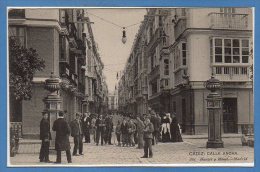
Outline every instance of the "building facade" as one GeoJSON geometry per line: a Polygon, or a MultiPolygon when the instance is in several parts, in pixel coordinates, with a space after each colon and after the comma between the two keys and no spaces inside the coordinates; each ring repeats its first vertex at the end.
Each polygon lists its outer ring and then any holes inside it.
{"type": "MultiPolygon", "coordinates": [[[[159,113],[166,112],[175,113],[182,127],[183,132],[188,134],[207,133],[208,115],[206,107],[206,98],[209,92],[204,88],[204,82],[213,75],[222,82],[222,88],[219,92],[223,98],[222,102],[223,104],[222,124],[224,133],[237,133],[241,131],[241,126],[245,124],[253,124],[254,119],[253,110],[253,85],[250,68],[253,63],[252,52],[253,47],[252,20],[252,9],[248,8],[177,8],[175,9],[148,9],[143,22],[137,35],[137,40],[143,40],[143,48],[141,51],[144,56],[140,57],[137,52],[141,47],[136,40],[132,51],[136,56],[129,57],[137,60],[130,60],[133,64],[137,61],[139,62],[145,59],[147,63],[147,70],[144,76],[147,77],[148,93],[146,98],[143,93],[143,98],[147,100],[149,106],[159,113]]],[[[130,77],[134,78],[130,83],[136,84],[135,75],[125,78],[129,72],[126,72],[121,78],[121,87],[126,87],[122,84],[127,82],[130,77]]],[[[119,101],[126,99],[124,106],[130,101],[127,97],[121,98],[128,93],[119,93],[119,101]]],[[[137,73],[141,75],[142,71],[132,65],[131,70],[134,70],[133,74],[137,73]]],[[[133,92],[138,92],[139,86],[137,83],[137,87],[133,87],[133,92]]],[[[138,94],[134,94],[135,102],[139,99],[138,94]]],[[[127,92],[131,95],[131,90],[120,88],[127,92]]]]}
{"type": "Polygon", "coordinates": [[[118,112],[118,95],[117,88],[114,92],[110,93],[109,92],[108,99],[108,109],[109,113],[110,113],[114,114],[118,112]]]}
{"type": "Polygon", "coordinates": [[[22,133],[24,137],[32,138],[39,135],[39,123],[42,117],[41,114],[44,108],[43,98],[48,94],[48,91],[44,89],[45,80],[50,77],[51,73],[60,78],[60,84],[61,88],[60,93],[62,101],[61,110],[66,111],[66,118],[69,122],[73,119],[76,112],[85,112],[84,103],[88,98],[88,92],[86,95],[86,77],[85,79],[86,68],[84,68],[88,62],[87,49],[88,51],[88,41],[86,33],[84,33],[86,20],[85,9],[31,9],[10,9],[8,23],[9,37],[13,37],[18,40],[21,44],[27,48],[34,48],[42,59],[43,58],[45,62],[45,67],[43,71],[36,72],[33,79],[32,97],[31,100],[24,100],[20,102],[15,101],[10,95],[10,116],[11,122],[18,122],[22,123],[22,133]]]}

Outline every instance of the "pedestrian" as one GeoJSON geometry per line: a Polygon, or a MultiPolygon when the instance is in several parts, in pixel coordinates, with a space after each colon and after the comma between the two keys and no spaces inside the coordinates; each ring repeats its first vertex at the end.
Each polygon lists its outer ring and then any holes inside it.
{"type": "Polygon", "coordinates": [[[89,116],[89,113],[85,113],[83,119],[82,117],[83,121],[82,123],[83,127],[83,131],[85,138],[85,143],[90,143],[90,134],[91,124],[91,120],[89,116]]]}
{"type": "Polygon", "coordinates": [[[51,137],[50,128],[50,124],[48,118],[48,113],[44,111],[45,112],[42,112],[43,117],[40,123],[40,138],[42,142],[41,145],[40,154],[39,156],[40,162],[52,162],[49,159],[49,149],[51,137]]]}
{"type": "Polygon", "coordinates": [[[126,119],[123,119],[123,121],[121,125],[122,140],[122,144],[123,148],[125,146],[127,146],[128,142],[127,143],[128,133],[128,128],[126,119]]]}
{"type": "Polygon", "coordinates": [[[136,125],[134,123],[133,119],[130,119],[128,128],[129,138],[129,146],[135,146],[134,136],[136,129],[136,125]]]}
{"type": "Polygon", "coordinates": [[[91,125],[91,134],[93,134],[93,138],[95,144],[96,142],[96,115],[94,114],[92,114],[91,125]]]}
{"type": "Polygon", "coordinates": [[[169,113],[165,114],[164,112],[164,116],[161,121],[162,123],[161,133],[162,137],[162,142],[170,142],[171,140],[170,128],[171,118],[169,117],[169,113]]]}
{"type": "Polygon", "coordinates": [[[55,149],[57,152],[57,156],[56,163],[61,163],[61,151],[66,151],[66,155],[68,163],[72,163],[70,148],[69,136],[70,134],[70,127],[66,120],[64,118],[64,114],[61,110],[58,115],[58,119],[55,120],[52,129],[54,131],[56,131],[55,145],[55,149]]]}
{"type": "Polygon", "coordinates": [[[111,143],[113,128],[113,120],[112,115],[109,115],[108,118],[108,122],[106,126],[107,128],[107,143],[110,145],[114,145],[111,143]]]}
{"type": "Polygon", "coordinates": [[[83,141],[82,143],[83,135],[81,119],[81,115],[80,113],[76,113],[76,117],[71,123],[71,135],[74,139],[74,143],[73,156],[76,156],[83,155],[83,141]],[[79,154],[77,154],[77,153],[79,149],[79,154]]]}
{"type": "Polygon", "coordinates": [[[99,143],[99,139],[101,139],[101,144],[103,147],[104,138],[105,122],[102,115],[100,114],[97,120],[96,121],[96,125],[95,123],[96,127],[96,143],[97,147],[99,143]]]}
{"type": "Polygon", "coordinates": [[[143,149],[143,134],[144,130],[143,132],[144,128],[144,124],[142,120],[141,120],[139,116],[137,118],[137,124],[136,122],[137,126],[137,131],[138,143],[138,147],[136,148],[140,149],[143,149]]]}
{"type": "Polygon", "coordinates": [[[140,157],[143,158],[149,158],[147,157],[151,158],[153,157],[152,146],[152,141],[153,137],[152,133],[154,132],[154,128],[152,122],[151,124],[150,119],[148,116],[145,118],[144,127],[144,156],[140,157]]]}
{"type": "Polygon", "coordinates": [[[116,134],[118,145],[119,146],[121,146],[121,124],[119,120],[118,121],[116,128],[116,134]]]}
{"type": "Polygon", "coordinates": [[[183,141],[180,130],[180,126],[178,122],[177,118],[175,114],[172,114],[172,120],[170,125],[171,135],[171,141],[174,142],[183,142],[183,141]]]}

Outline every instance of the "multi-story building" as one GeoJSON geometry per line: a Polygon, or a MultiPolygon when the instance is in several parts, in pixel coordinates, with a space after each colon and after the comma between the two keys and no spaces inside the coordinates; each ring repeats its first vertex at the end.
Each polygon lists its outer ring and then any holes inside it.
{"type": "MultiPolygon", "coordinates": [[[[235,133],[240,132],[241,125],[246,124],[253,124],[253,93],[250,67],[252,64],[252,21],[252,9],[248,8],[178,8],[174,9],[149,9],[143,23],[145,27],[141,34],[146,35],[144,39],[146,44],[146,48],[143,52],[148,60],[147,78],[148,82],[148,102],[149,106],[159,112],[175,112],[182,127],[182,131],[189,134],[202,133],[207,132],[208,116],[205,99],[209,92],[204,86],[204,82],[210,78],[212,74],[222,82],[222,88],[219,92],[223,98],[223,113],[222,120],[223,132],[228,133],[235,133]]],[[[119,101],[121,98],[119,93],[119,101]]]]}
{"type": "Polygon", "coordinates": [[[107,110],[107,104],[108,92],[107,87],[103,73],[103,71],[104,65],[98,52],[97,45],[94,38],[93,32],[91,26],[92,23],[87,15],[86,11],[85,13],[86,17],[86,21],[84,29],[84,33],[86,36],[86,54],[87,64],[85,67],[86,70],[85,73],[86,90],[85,90],[87,98],[84,108],[86,112],[87,111],[91,113],[100,113],[107,110]]]}
{"type": "MultiPolygon", "coordinates": [[[[48,91],[44,89],[45,80],[50,77],[51,73],[60,78],[60,82],[61,88],[60,93],[62,101],[61,109],[66,112],[66,119],[69,121],[73,119],[76,112],[84,112],[83,103],[86,99],[85,92],[85,68],[88,58],[86,61],[86,56],[89,46],[88,44],[89,40],[84,32],[86,26],[85,9],[28,9],[10,9],[8,22],[9,28],[9,37],[15,37],[20,43],[20,44],[28,48],[34,48],[42,59],[43,58],[45,62],[45,67],[43,71],[36,72],[33,79],[32,96],[31,100],[16,101],[11,95],[10,98],[10,117],[11,121],[23,123],[22,124],[23,137],[30,136],[30,137],[39,135],[39,123],[42,117],[41,114],[44,108],[43,98],[48,94],[48,91]]],[[[102,68],[98,67],[96,68],[92,68],[101,72],[102,68]]]]}

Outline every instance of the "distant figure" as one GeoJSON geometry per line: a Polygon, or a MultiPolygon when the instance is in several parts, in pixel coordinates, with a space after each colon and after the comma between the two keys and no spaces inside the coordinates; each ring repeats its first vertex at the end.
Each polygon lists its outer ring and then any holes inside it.
{"type": "Polygon", "coordinates": [[[138,139],[138,147],[136,148],[141,149],[143,149],[143,145],[144,147],[143,143],[143,139],[144,125],[143,121],[139,118],[141,117],[137,117],[137,133],[138,137],[137,135],[138,139]]]}
{"type": "Polygon", "coordinates": [[[93,139],[96,144],[96,127],[97,129],[96,124],[96,118],[93,113],[92,117],[93,116],[91,120],[91,134],[93,134],[93,139]]]}
{"type": "Polygon", "coordinates": [[[174,142],[183,142],[183,141],[180,131],[180,126],[178,122],[177,118],[173,113],[172,116],[172,121],[170,125],[171,133],[171,141],[174,142]]]}
{"type": "Polygon", "coordinates": [[[82,119],[83,132],[85,137],[85,143],[90,143],[90,134],[91,124],[91,120],[89,116],[89,113],[85,113],[83,118],[82,119]]]}
{"type": "Polygon", "coordinates": [[[80,120],[81,116],[79,113],[76,113],[76,118],[72,121],[70,127],[71,125],[71,135],[74,139],[74,143],[73,156],[76,156],[83,155],[83,141],[82,143],[83,135],[81,119],[80,120]],[[77,154],[77,152],[79,149],[79,154],[77,154]]]}
{"type": "Polygon", "coordinates": [[[121,124],[119,120],[118,121],[116,128],[116,132],[115,130],[117,139],[118,145],[119,146],[121,146],[121,124]]]}
{"type": "Polygon", "coordinates": [[[55,145],[55,149],[57,152],[57,156],[56,163],[61,163],[61,151],[66,151],[66,154],[68,163],[72,163],[71,157],[70,146],[69,137],[70,133],[70,129],[69,125],[64,119],[64,115],[62,111],[60,111],[58,115],[58,119],[54,121],[53,128],[52,126],[53,131],[56,131],[55,145]]]}
{"type": "Polygon", "coordinates": [[[129,146],[135,146],[134,135],[136,130],[136,126],[133,121],[133,120],[132,118],[129,122],[128,130],[129,136],[129,146]]]}
{"type": "Polygon", "coordinates": [[[126,119],[123,119],[123,121],[121,125],[122,140],[122,144],[123,148],[125,146],[127,146],[128,142],[128,127],[126,119]]]}
{"type": "Polygon", "coordinates": [[[145,124],[144,131],[144,156],[140,158],[149,158],[147,157],[151,158],[153,157],[152,146],[152,141],[153,137],[152,133],[154,132],[154,128],[152,123],[150,121],[149,117],[146,117],[145,120],[144,126],[145,124]]]}
{"type": "Polygon", "coordinates": [[[96,144],[98,147],[99,142],[99,139],[101,139],[101,144],[103,147],[104,138],[105,122],[102,115],[99,115],[99,117],[96,121],[96,144]]]}
{"type": "Polygon", "coordinates": [[[39,156],[40,162],[52,162],[49,159],[49,148],[51,137],[50,128],[50,124],[48,119],[48,115],[47,112],[44,112],[42,113],[43,117],[40,123],[40,138],[42,141],[41,145],[40,154],[39,156]]]}

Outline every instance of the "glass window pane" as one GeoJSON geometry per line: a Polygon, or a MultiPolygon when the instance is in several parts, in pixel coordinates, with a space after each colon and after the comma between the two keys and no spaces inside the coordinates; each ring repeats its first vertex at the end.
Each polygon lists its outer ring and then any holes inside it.
{"type": "Polygon", "coordinates": [[[233,56],[233,63],[240,63],[240,56],[233,56]]]}
{"type": "Polygon", "coordinates": [[[242,40],[242,47],[249,47],[249,40],[242,40]]]}
{"type": "Polygon", "coordinates": [[[239,39],[233,39],[233,47],[239,47],[239,39]]]}
{"type": "Polygon", "coordinates": [[[233,55],[239,55],[239,48],[233,48],[233,55]]]}
{"type": "Polygon", "coordinates": [[[24,36],[25,35],[24,32],[24,28],[18,28],[19,36],[24,36]]]}
{"type": "Polygon", "coordinates": [[[225,56],[225,63],[231,63],[231,56],[225,56]]]}
{"type": "Polygon", "coordinates": [[[215,39],[215,46],[222,46],[222,39],[215,39]]]}
{"type": "Polygon", "coordinates": [[[215,50],[215,54],[222,54],[222,48],[220,47],[216,47],[215,50]]]}
{"type": "Polygon", "coordinates": [[[222,56],[216,55],[215,58],[215,62],[217,63],[221,63],[222,61],[222,56]]]}
{"type": "Polygon", "coordinates": [[[242,56],[242,63],[248,63],[249,56],[242,56]]]}
{"type": "Polygon", "coordinates": [[[225,48],[225,55],[231,55],[231,48],[225,48]]]}
{"type": "Polygon", "coordinates": [[[182,50],[186,50],[186,43],[182,43],[182,50]]]}
{"type": "Polygon", "coordinates": [[[186,51],[183,51],[182,55],[184,56],[182,57],[186,57],[186,51]]]}
{"type": "Polygon", "coordinates": [[[224,42],[224,46],[227,47],[231,47],[231,40],[229,39],[225,39],[224,42]]]}
{"type": "Polygon", "coordinates": [[[249,55],[249,48],[242,48],[242,55],[249,55]]]}

